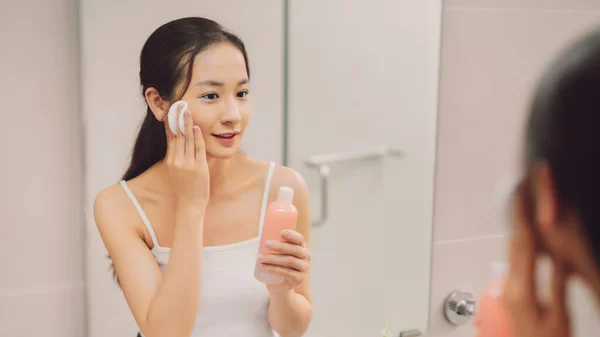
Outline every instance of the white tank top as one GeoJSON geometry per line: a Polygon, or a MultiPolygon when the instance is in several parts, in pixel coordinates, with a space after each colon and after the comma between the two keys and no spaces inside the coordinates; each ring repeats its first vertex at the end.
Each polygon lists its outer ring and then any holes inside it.
{"type": "MultiPolygon", "coordinates": [[[[200,298],[200,303],[193,330],[190,337],[230,337],[234,336],[255,337],[272,337],[277,335],[272,329],[268,321],[268,310],[269,296],[265,285],[254,278],[254,271],[268,198],[273,173],[275,164],[270,162],[262,202],[258,236],[248,240],[236,243],[218,246],[203,247],[202,276],[200,298]]],[[[142,220],[146,226],[154,245],[151,251],[164,275],[169,261],[170,248],[160,246],[152,226],[136,198],[125,181],[121,181],[122,186],[134,205],[142,220]]]]}

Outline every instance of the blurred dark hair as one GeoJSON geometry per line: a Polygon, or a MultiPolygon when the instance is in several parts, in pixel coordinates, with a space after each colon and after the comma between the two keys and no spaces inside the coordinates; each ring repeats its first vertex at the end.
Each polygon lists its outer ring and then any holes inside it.
{"type": "Polygon", "coordinates": [[[541,78],[534,96],[526,131],[525,164],[530,169],[536,162],[543,161],[548,162],[561,208],[574,211],[578,214],[597,263],[600,268],[600,78],[600,29],[596,29],[575,41],[559,55],[541,78]]]}
{"type": "MultiPolygon", "coordinates": [[[[191,80],[194,59],[201,52],[220,42],[228,42],[235,46],[243,55],[246,65],[248,76],[250,75],[247,53],[243,42],[235,35],[227,31],[220,25],[214,21],[205,18],[195,17],[188,17],[175,20],[162,25],[152,33],[143,46],[140,57],[140,69],[139,73],[143,96],[147,88],[155,88],[163,99],[172,102],[180,99],[187,89],[191,80]],[[181,83],[183,89],[178,92],[174,92],[181,83]]],[[[167,143],[163,122],[156,118],[148,106],[146,114],[139,131],[133,150],[130,164],[122,179],[130,180],[136,177],[164,158],[166,154],[167,143]]]]}

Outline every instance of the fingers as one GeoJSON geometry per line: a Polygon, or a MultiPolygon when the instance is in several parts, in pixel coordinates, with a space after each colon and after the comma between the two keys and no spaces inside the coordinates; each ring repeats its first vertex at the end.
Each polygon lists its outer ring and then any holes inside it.
{"type": "Polygon", "coordinates": [[[195,140],[194,138],[195,136],[193,132],[193,122],[191,113],[189,110],[185,110],[184,115],[184,125],[185,135],[183,136],[185,139],[185,155],[186,161],[193,162],[195,158],[195,153],[194,144],[195,140]]]}
{"type": "Polygon", "coordinates": [[[193,129],[194,138],[195,158],[197,164],[201,163],[199,164],[206,163],[206,153],[204,140],[202,135],[201,130],[198,126],[194,126],[193,129]]]}
{"type": "Polygon", "coordinates": [[[168,163],[172,163],[174,158],[175,148],[175,134],[173,134],[168,125],[168,122],[164,122],[167,144],[167,149],[165,158],[167,162],[168,163]]]}
{"type": "Polygon", "coordinates": [[[509,269],[504,295],[513,313],[522,319],[528,320],[533,318],[532,316],[538,311],[538,305],[536,295],[535,282],[531,281],[531,275],[533,267],[530,267],[531,257],[526,254],[520,252],[524,251],[519,246],[519,241],[513,238],[509,248],[510,252],[509,269]]]}
{"type": "Polygon", "coordinates": [[[263,265],[263,270],[266,272],[281,275],[286,279],[291,281],[291,283],[296,284],[301,284],[304,279],[303,273],[289,268],[279,266],[269,265],[263,265]]]}
{"type": "Polygon", "coordinates": [[[169,126],[168,119],[166,119],[164,124],[167,140],[167,154],[166,156],[167,162],[172,162],[176,161],[181,163],[186,162],[189,164],[201,162],[206,162],[205,155],[205,147],[202,135],[199,127],[193,124],[193,118],[191,112],[186,109],[177,113],[183,113],[183,124],[184,132],[173,133],[169,126]]]}
{"type": "Polygon", "coordinates": [[[177,134],[175,137],[175,160],[179,162],[183,162],[185,158],[185,148],[186,138],[185,136],[181,134],[177,134]]]}
{"type": "Polygon", "coordinates": [[[287,255],[266,255],[259,258],[259,259],[262,264],[267,265],[278,266],[286,268],[290,268],[300,272],[304,272],[308,270],[310,266],[307,260],[300,259],[293,256],[287,255]]]}
{"type": "Polygon", "coordinates": [[[281,235],[283,239],[289,242],[300,246],[304,246],[304,238],[302,234],[296,231],[292,230],[284,230],[281,235]]]}
{"type": "Polygon", "coordinates": [[[514,315],[520,319],[527,320],[532,320],[539,311],[539,304],[537,299],[536,278],[536,264],[537,254],[534,236],[531,230],[533,226],[529,221],[524,208],[524,204],[521,200],[523,194],[519,193],[513,198],[512,209],[513,232],[509,248],[509,272],[506,284],[505,297],[514,315]]]}
{"type": "Polygon", "coordinates": [[[565,315],[567,311],[566,309],[567,305],[567,281],[568,277],[565,266],[563,263],[553,260],[553,270],[551,284],[551,298],[550,309],[559,317],[565,315]]]}
{"type": "Polygon", "coordinates": [[[304,259],[308,260],[310,257],[308,250],[303,246],[296,244],[286,242],[274,241],[266,241],[266,247],[271,250],[283,255],[290,255],[295,257],[299,259],[304,259]]]}

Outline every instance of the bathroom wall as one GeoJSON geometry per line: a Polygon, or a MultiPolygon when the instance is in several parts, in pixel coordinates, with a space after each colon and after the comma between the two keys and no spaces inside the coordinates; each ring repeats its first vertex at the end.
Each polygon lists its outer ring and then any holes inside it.
{"type": "Polygon", "coordinates": [[[82,158],[81,121],[78,104],[78,39],[77,1],[73,0],[3,0],[0,4],[0,38],[2,49],[0,56],[0,96],[2,103],[2,129],[0,133],[1,164],[0,169],[0,255],[2,263],[0,271],[0,336],[7,337],[85,337],[85,318],[83,256],[82,180],[83,176],[82,158]]]}
{"type": "MultiPolygon", "coordinates": [[[[551,57],[573,37],[600,22],[600,0],[446,0],[443,15],[442,45],[436,188],[435,195],[434,236],[430,329],[429,337],[464,337],[473,335],[473,325],[454,327],[445,322],[442,312],[442,305],[445,297],[455,289],[478,294],[488,282],[488,265],[491,260],[504,259],[507,229],[500,212],[500,199],[504,183],[516,173],[522,125],[532,87],[551,57]]],[[[582,288],[574,284],[573,290],[577,336],[589,336],[600,328],[593,305],[582,288]]]]}

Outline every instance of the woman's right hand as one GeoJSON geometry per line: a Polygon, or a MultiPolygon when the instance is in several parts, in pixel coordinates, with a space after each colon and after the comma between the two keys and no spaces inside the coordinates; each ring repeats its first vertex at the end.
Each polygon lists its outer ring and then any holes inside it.
{"type": "Polygon", "coordinates": [[[193,125],[192,115],[187,109],[184,114],[184,119],[185,135],[181,134],[174,134],[165,121],[165,126],[167,137],[167,150],[165,160],[169,175],[175,191],[178,204],[182,203],[185,204],[204,207],[208,201],[209,195],[209,174],[206,156],[205,145],[200,128],[193,125]]]}

